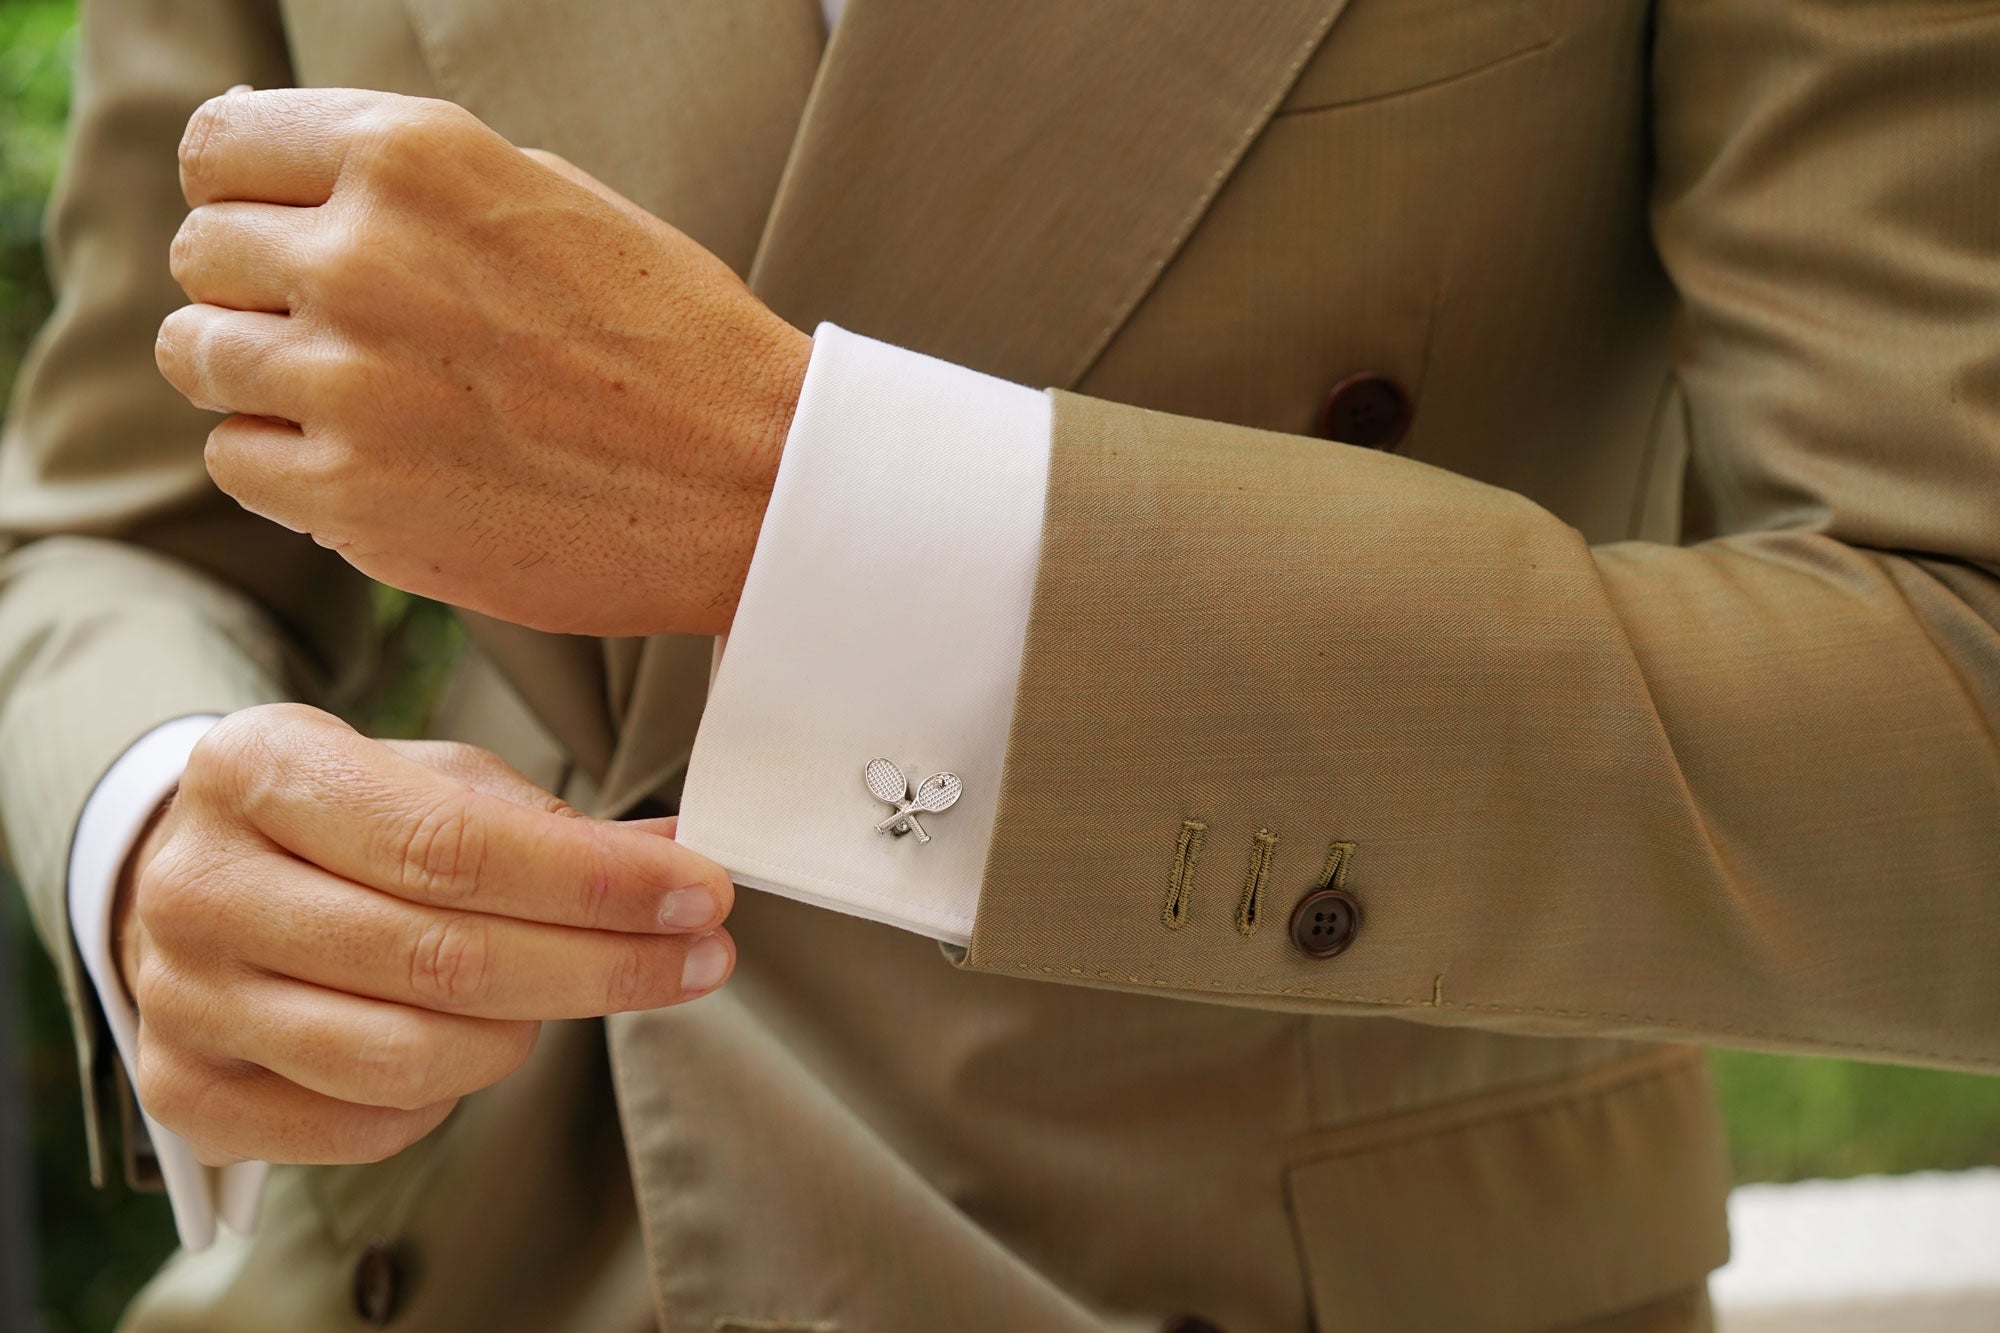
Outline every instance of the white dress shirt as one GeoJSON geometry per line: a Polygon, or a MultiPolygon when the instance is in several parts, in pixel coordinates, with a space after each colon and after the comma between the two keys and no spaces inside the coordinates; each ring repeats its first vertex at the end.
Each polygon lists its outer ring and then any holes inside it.
{"type": "MultiPolygon", "coordinates": [[[[969,938],[993,824],[1038,555],[1052,439],[1048,396],[822,324],[727,647],[722,652],[683,788],[679,840],[725,866],[738,883],[962,944],[969,938]],[[934,771],[958,773],[964,793],[950,810],[920,817],[931,841],[876,833],[889,809],[863,785],[863,767],[876,756],[893,760],[914,787],[934,771]]],[[[135,1069],[137,1020],[112,963],[111,899],[128,852],[214,717],[167,721],[131,746],[94,789],[78,822],[68,869],[73,932],[126,1069],[135,1069]]],[[[220,1223],[245,1235],[254,1225],[266,1164],[204,1169],[183,1140],[146,1117],[183,1246],[204,1249],[220,1223]]]]}
{"type": "MultiPolygon", "coordinates": [[[[161,723],[127,750],[101,778],[84,806],[74,833],[68,869],[69,908],[75,944],[97,994],[120,1059],[129,1074],[137,1070],[137,1015],[118,977],[111,935],[111,905],[124,863],[160,802],[175,788],[195,745],[218,718],[193,715],[161,723]]],[[[153,1145],[182,1244],[192,1251],[205,1248],[214,1237],[218,1214],[232,1229],[246,1235],[254,1224],[267,1165],[247,1162],[214,1171],[201,1165],[184,1141],[152,1120],[141,1107],[142,1120],[153,1145]]]]}
{"type": "Polygon", "coordinates": [[[1038,558],[1051,442],[1051,406],[1047,395],[821,324],[778,478],[692,753],[680,806],[679,840],[722,864],[742,884],[964,944],[969,938],[992,830],[1038,558]],[[919,817],[931,841],[879,834],[876,824],[893,812],[863,784],[863,768],[877,756],[896,763],[913,789],[935,771],[958,774],[964,793],[948,811],[919,817]]]}

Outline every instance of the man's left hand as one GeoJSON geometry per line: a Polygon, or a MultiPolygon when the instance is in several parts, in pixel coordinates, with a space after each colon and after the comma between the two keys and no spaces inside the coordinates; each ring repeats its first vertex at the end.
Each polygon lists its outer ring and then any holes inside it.
{"type": "Polygon", "coordinates": [[[164,375],[197,406],[233,414],[210,435],[206,461],[217,483],[248,509],[312,536],[379,581],[537,629],[610,636],[726,630],[734,613],[810,353],[810,339],[768,310],[724,264],[679,232],[558,158],[521,150],[451,103],[348,90],[276,90],[219,96],[195,112],[179,152],[190,212],[172,248],[172,270],[192,302],[164,321],[156,351],[164,375]]]}

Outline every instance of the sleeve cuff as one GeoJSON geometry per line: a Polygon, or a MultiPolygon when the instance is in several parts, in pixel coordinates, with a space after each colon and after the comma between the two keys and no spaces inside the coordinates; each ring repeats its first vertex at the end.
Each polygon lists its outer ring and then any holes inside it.
{"type": "Polygon", "coordinates": [[[969,941],[991,837],[1039,555],[1052,435],[1048,395],[822,324],[742,597],[692,754],[680,808],[679,840],[726,866],[738,883],[960,944],[969,941]],[[891,808],[871,794],[863,770],[873,758],[889,758],[915,788],[934,772],[957,773],[964,787],[953,808],[921,819],[931,841],[876,833],[891,808]]]}
{"type": "MultiPolygon", "coordinates": [[[[219,719],[212,715],[194,715],[165,722],[144,735],[118,758],[92,791],[78,820],[69,863],[68,901],[73,936],[125,1069],[136,1072],[137,1015],[118,977],[111,947],[112,906],[122,869],[154,810],[178,782],[196,743],[219,719]]],[[[218,1217],[234,1231],[247,1235],[254,1227],[267,1165],[250,1161],[215,1170],[203,1167],[185,1142],[144,1113],[140,1116],[153,1148],[183,1246],[194,1252],[206,1248],[214,1239],[218,1217]]]]}

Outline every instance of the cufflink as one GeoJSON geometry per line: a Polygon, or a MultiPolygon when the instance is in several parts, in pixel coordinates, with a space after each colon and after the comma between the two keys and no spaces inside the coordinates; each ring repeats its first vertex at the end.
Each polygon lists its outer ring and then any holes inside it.
{"type": "Polygon", "coordinates": [[[888,758],[875,758],[864,769],[864,780],[871,794],[893,807],[893,812],[875,825],[876,832],[899,837],[914,832],[919,843],[926,843],[931,839],[917,818],[918,814],[940,813],[950,808],[960,798],[963,783],[955,773],[941,772],[928,777],[912,792],[901,769],[888,758]]]}

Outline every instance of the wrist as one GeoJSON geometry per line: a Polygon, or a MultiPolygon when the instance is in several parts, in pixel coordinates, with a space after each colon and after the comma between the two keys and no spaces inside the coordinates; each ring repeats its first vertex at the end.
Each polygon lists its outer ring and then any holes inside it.
{"type": "Polygon", "coordinates": [[[760,457],[767,491],[775,480],[778,464],[797,409],[813,347],[811,335],[781,321],[774,334],[772,350],[766,361],[761,392],[765,419],[760,435],[760,457]]]}
{"type": "Polygon", "coordinates": [[[749,369],[738,400],[737,431],[733,449],[741,470],[740,510],[729,542],[730,556],[721,572],[722,585],[715,594],[716,624],[699,627],[715,634],[729,631],[773,492],[813,349],[811,336],[775,318],[763,352],[747,359],[749,369]]]}

